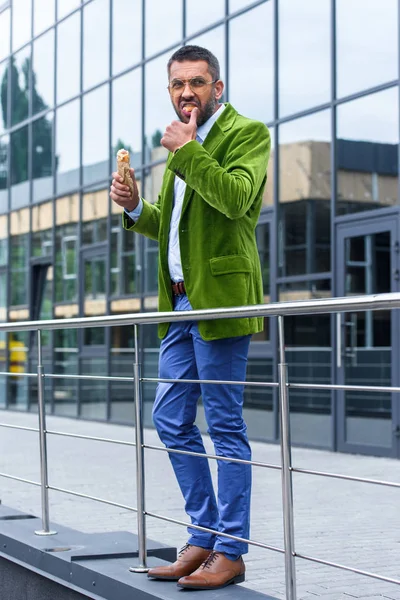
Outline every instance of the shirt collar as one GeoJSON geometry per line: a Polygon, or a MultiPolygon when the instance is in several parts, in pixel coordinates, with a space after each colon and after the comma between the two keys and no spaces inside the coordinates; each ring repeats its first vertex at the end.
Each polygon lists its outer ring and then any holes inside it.
{"type": "Polygon", "coordinates": [[[197,135],[201,140],[201,142],[204,142],[206,138],[212,127],[221,114],[224,109],[225,109],[225,105],[221,103],[221,105],[217,111],[202,125],[197,129],[197,135]]]}

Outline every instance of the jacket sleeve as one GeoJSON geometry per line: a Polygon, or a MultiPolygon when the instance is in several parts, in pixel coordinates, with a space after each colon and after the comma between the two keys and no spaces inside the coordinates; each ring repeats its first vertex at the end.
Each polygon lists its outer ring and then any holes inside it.
{"type": "Polygon", "coordinates": [[[154,205],[143,199],[143,210],[138,220],[135,223],[124,211],[122,215],[122,223],[125,230],[132,230],[138,233],[144,234],[145,236],[157,241],[159,237],[160,213],[160,208],[161,196],[159,196],[157,201],[154,205]]]}
{"type": "Polygon", "coordinates": [[[237,219],[245,215],[253,203],[265,177],[266,173],[270,150],[270,135],[267,127],[260,122],[250,121],[240,132],[236,131],[236,135],[227,134],[233,136],[230,145],[226,139],[227,149],[223,167],[196,141],[187,142],[173,157],[168,168],[184,180],[187,185],[193,189],[210,205],[231,219],[237,219]]]}

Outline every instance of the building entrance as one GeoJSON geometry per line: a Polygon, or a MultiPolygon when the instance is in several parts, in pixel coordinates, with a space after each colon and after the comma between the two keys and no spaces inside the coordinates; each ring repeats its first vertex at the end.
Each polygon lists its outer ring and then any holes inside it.
{"type": "MultiPolygon", "coordinates": [[[[398,216],[394,214],[385,217],[360,219],[358,214],[357,221],[338,225],[337,246],[337,296],[347,296],[369,294],[379,294],[399,291],[399,245],[398,216]]],[[[336,362],[338,383],[357,386],[398,386],[399,334],[399,315],[396,311],[383,311],[351,312],[337,315],[337,345],[336,362]]],[[[398,431],[399,418],[398,407],[400,395],[386,392],[339,391],[338,396],[338,450],[378,455],[398,456],[398,431]]]]}

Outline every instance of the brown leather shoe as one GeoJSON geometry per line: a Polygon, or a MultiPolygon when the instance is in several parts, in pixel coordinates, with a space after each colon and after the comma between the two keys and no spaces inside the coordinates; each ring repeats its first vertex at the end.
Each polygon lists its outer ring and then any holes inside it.
{"type": "Polygon", "coordinates": [[[209,590],[222,588],[231,584],[244,582],[245,578],[245,565],[241,557],[235,561],[230,560],[221,553],[212,551],[202,565],[194,572],[191,575],[180,578],[178,582],[179,587],[190,589],[209,590]]]}
{"type": "Polygon", "coordinates": [[[180,551],[178,555],[177,561],[167,566],[162,566],[153,568],[148,571],[148,577],[156,579],[177,581],[182,577],[189,575],[199,567],[207,558],[212,550],[188,544],[186,544],[180,551]]]}

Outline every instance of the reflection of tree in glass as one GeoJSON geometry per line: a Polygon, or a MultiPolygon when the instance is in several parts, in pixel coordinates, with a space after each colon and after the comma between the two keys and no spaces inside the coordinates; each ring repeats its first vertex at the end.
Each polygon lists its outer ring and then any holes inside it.
{"type": "Polygon", "coordinates": [[[3,127],[6,128],[7,124],[7,85],[8,69],[6,69],[4,73],[3,78],[0,85],[0,92],[1,110],[3,123],[3,127]]]}
{"type": "Polygon", "coordinates": [[[113,149],[113,156],[115,157],[117,153],[120,149],[126,149],[130,154],[132,157],[133,151],[133,150],[131,146],[127,144],[125,144],[119,137],[113,149]]]}
{"type": "MultiPolygon", "coordinates": [[[[33,123],[33,155],[32,159],[33,177],[37,178],[51,175],[52,153],[52,123],[45,117],[33,123]]],[[[21,66],[22,82],[20,86],[20,75],[13,56],[10,63],[10,72],[13,124],[18,123],[26,119],[28,115],[29,97],[29,75],[31,68],[31,61],[28,57],[21,66]]],[[[10,168],[11,184],[26,181],[28,176],[28,131],[26,126],[11,135],[11,149],[12,163],[10,168]]],[[[37,87],[36,75],[32,71],[32,106],[33,114],[46,110],[48,107],[38,92],[37,87]]],[[[4,123],[8,106],[6,84],[8,73],[8,67],[4,74],[1,84],[1,104],[4,123]]],[[[0,147],[0,162],[2,153],[0,147]]]]}
{"type": "Polygon", "coordinates": [[[160,147],[161,145],[161,140],[163,136],[163,133],[160,131],[162,130],[157,129],[152,136],[152,146],[153,148],[160,147]]]}

